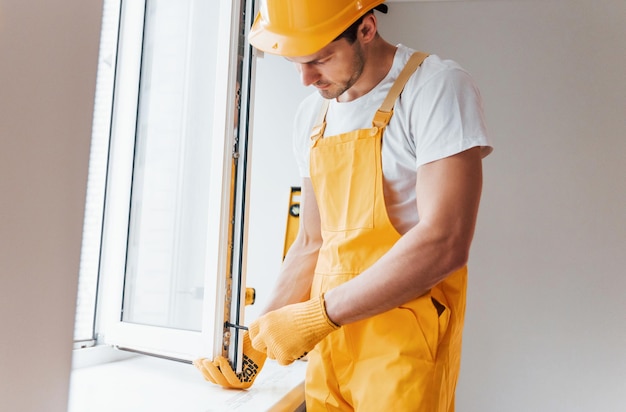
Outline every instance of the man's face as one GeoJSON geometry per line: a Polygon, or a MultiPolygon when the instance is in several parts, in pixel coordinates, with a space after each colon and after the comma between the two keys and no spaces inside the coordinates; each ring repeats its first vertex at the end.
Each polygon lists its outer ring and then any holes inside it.
{"type": "Polygon", "coordinates": [[[306,56],[288,58],[296,67],[301,77],[302,83],[306,86],[313,85],[325,99],[332,99],[337,98],[356,83],[362,73],[364,64],[364,56],[358,40],[351,44],[344,38],[332,42],[314,54],[306,56]]]}

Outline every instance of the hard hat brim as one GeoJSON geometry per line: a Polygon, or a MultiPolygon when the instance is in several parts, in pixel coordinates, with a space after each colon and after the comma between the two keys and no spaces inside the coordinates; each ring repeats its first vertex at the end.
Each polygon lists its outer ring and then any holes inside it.
{"type": "MultiPolygon", "coordinates": [[[[261,14],[257,13],[248,37],[249,42],[256,48],[265,52],[272,54],[289,57],[296,57],[310,55],[320,50],[330,43],[360,17],[367,11],[361,14],[353,16],[337,16],[337,20],[343,22],[339,25],[330,21],[327,23],[328,27],[316,27],[315,30],[302,31],[298,33],[291,32],[287,33],[281,33],[274,29],[266,26],[261,14]]],[[[381,3],[371,8],[387,14],[388,9],[387,5],[381,3]]]]}
{"type": "Polygon", "coordinates": [[[260,14],[257,14],[248,37],[250,43],[256,48],[268,53],[283,56],[294,57],[310,55],[318,51],[330,43],[336,36],[326,33],[319,35],[308,34],[299,36],[292,33],[288,35],[269,30],[263,27],[263,23],[260,14]]]}

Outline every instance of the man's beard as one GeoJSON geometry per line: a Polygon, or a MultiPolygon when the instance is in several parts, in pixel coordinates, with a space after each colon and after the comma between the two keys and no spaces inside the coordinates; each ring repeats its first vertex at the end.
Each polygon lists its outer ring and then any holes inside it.
{"type": "Polygon", "coordinates": [[[352,74],[350,78],[344,82],[332,84],[330,88],[323,90],[318,90],[321,96],[327,99],[335,99],[343,94],[353,86],[360,77],[363,71],[364,63],[364,58],[362,50],[358,42],[356,42],[356,50],[352,64],[352,74]]]}

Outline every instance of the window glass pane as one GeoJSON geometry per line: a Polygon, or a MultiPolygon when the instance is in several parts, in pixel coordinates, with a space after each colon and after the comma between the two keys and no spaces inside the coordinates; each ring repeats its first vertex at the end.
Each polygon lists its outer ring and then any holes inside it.
{"type": "Polygon", "coordinates": [[[126,322],[199,331],[202,325],[202,304],[207,232],[210,168],[209,162],[211,145],[210,136],[212,120],[216,53],[216,13],[210,13],[207,1],[179,0],[152,0],[147,2],[136,136],[123,310],[122,320],[126,322]]]}

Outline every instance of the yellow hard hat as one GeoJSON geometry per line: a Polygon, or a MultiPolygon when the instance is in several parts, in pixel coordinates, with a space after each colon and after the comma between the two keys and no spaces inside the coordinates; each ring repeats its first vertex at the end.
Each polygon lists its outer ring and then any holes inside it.
{"type": "Polygon", "coordinates": [[[249,41],[255,47],[266,52],[283,56],[303,56],[315,53],[331,42],[365,13],[374,8],[382,12],[387,13],[387,6],[382,3],[386,0],[261,0],[260,10],[255,19],[249,35],[249,41]]]}

